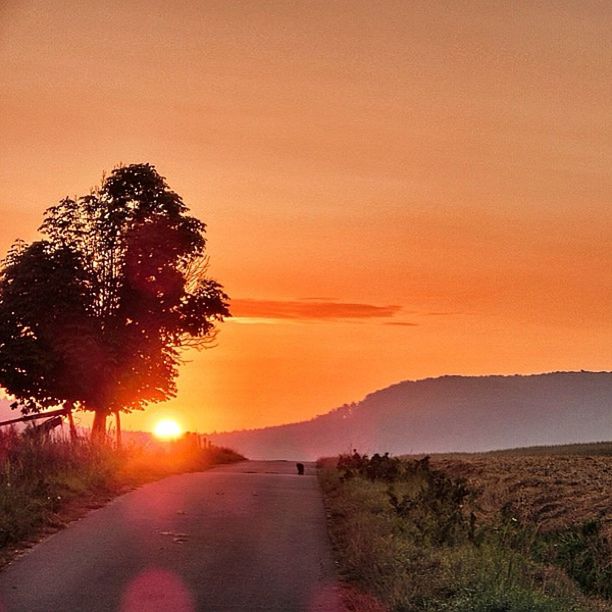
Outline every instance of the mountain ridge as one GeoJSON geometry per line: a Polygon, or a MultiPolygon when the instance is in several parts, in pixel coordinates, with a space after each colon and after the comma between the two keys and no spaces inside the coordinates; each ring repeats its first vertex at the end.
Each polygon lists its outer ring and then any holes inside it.
{"type": "Polygon", "coordinates": [[[299,458],[312,459],[357,448],[364,452],[388,451],[396,454],[415,452],[475,452],[507,447],[596,441],[612,437],[612,371],[593,372],[583,370],[550,372],[535,374],[501,374],[472,376],[453,374],[416,380],[404,380],[367,394],[361,401],[343,405],[305,421],[262,428],[207,434],[213,443],[230,446],[252,458],[299,458]]]}

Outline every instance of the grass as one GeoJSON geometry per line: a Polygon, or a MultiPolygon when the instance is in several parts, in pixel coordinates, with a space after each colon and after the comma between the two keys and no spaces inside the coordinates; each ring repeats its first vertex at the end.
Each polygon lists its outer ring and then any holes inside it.
{"type": "Polygon", "coordinates": [[[322,461],[319,473],[329,519],[329,525],[342,575],[350,586],[349,593],[358,592],[369,598],[370,605],[353,604],[350,596],[346,602],[348,609],[363,612],[378,610],[408,611],[541,612],[612,610],[609,590],[612,579],[610,572],[610,541],[605,537],[601,518],[579,521],[561,528],[541,531],[540,525],[517,516],[512,504],[500,497],[497,513],[483,514],[478,512],[482,491],[473,486],[471,480],[433,461],[377,457],[374,467],[371,459],[355,461],[347,456],[337,464],[334,460],[322,461]]]}
{"type": "Polygon", "coordinates": [[[106,446],[94,446],[82,439],[73,444],[65,438],[49,436],[32,437],[19,435],[13,430],[0,430],[0,563],[9,559],[14,549],[38,538],[48,529],[56,529],[88,509],[102,504],[113,497],[143,483],[176,473],[201,470],[216,464],[237,461],[245,458],[230,450],[213,446],[202,450],[192,445],[179,442],[154,448],[132,447],[119,451],[106,446]]]}

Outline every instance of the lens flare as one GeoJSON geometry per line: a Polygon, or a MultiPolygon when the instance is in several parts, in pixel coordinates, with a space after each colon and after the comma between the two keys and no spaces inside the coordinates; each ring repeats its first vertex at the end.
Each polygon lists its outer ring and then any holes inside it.
{"type": "Polygon", "coordinates": [[[153,432],[156,437],[166,440],[171,440],[179,438],[182,434],[182,429],[176,421],[172,419],[163,419],[156,424],[153,432]]]}

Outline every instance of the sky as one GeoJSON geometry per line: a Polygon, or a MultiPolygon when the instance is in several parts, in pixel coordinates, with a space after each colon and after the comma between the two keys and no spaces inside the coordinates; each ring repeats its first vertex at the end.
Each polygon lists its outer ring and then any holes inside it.
{"type": "Polygon", "coordinates": [[[177,418],[186,429],[210,432],[306,420],[397,381],[452,373],[475,374],[612,369],[612,109],[612,3],[583,0],[546,2],[311,1],[205,1],[111,0],[107,2],[0,0],[0,252],[4,254],[16,237],[34,241],[44,210],[66,195],[83,195],[118,163],[151,162],[207,227],[210,275],[222,283],[232,299],[233,318],[222,324],[214,349],[186,354],[176,398],[124,419],[129,428],[150,429],[161,416],[177,418]]]}

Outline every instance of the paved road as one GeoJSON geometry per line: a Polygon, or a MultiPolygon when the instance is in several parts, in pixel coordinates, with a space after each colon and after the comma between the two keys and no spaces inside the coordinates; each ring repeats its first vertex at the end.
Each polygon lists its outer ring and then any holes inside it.
{"type": "Polygon", "coordinates": [[[173,476],[144,486],[115,500],[37,545],[0,574],[0,612],[140,612],[307,611],[333,612],[339,608],[321,498],[312,465],[307,465],[305,477],[296,475],[294,462],[246,462],[199,473],[173,476]]]}

